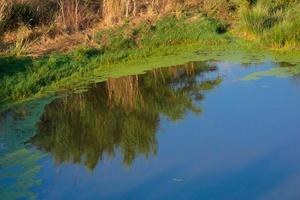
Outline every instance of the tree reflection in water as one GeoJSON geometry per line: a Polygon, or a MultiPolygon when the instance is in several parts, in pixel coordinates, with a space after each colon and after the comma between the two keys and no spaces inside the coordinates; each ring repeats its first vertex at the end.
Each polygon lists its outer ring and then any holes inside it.
{"type": "Polygon", "coordinates": [[[47,106],[38,125],[38,133],[29,141],[39,149],[50,152],[58,163],[70,162],[83,164],[90,169],[94,169],[98,162],[104,158],[104,156],[114,157],[117,150],[120,151],[123,157],[124,164],[130,166],[134,160],[139,155],[143,155],[146,157],[157,153],[157,144],[156,133],[159,127],[161,114],[173,121],[182,119],[188,111],[200,114],[201,110],[195,103],[203,99],[203,92],[213,88],[221,82],[220,76],[212,76],[215,78],[207,78],[207,73],[211,71],[216,71],[215,67],[203,62],[193,62],[182,66],[178,66],[164,69],[157,69],[144,75],[136,76],[131,76],[115,79],[111,79],[92,88],[87,92],[79,94],[74,94],[64,98],[56,100],[47,106]]]}

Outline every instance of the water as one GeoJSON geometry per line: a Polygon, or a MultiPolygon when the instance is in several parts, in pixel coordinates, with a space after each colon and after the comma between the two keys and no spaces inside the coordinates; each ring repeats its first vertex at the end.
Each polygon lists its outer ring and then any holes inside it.
{"type": "Polygon", "coordinates": [[[194,62],[181,66],[159,69],[137,76],[127,76],[91,86],[88,91],[52,99],[40,100],[2,114],[0,141],[0,199],[176,199],[300,199],[300,191],[298,187],[300,183],[300,122],[300,83],[297,76],[277,76],[273,73],[256,73],[263,71],[272,71],[278,64],[266,60],[266,63],[241,65],[225,62],[194,62]],[[249,79],[254,74],[264,76],[249,79]]]}

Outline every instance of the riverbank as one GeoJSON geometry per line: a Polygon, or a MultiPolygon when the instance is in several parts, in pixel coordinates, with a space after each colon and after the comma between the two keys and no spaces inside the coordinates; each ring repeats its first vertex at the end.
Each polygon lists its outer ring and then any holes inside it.
{"type": "Polygon", "coordinates": [[[127,25],[133,28],[147,22],[154,25],[159,21],[166,16],[175,16],[178,18],[183,18],[187,17],[193,19],[194,16],[201,15],[205,16],[210,19],[223,24],[223,28],[219,31],[230,32],[235,36],[253,42],[261,43],[265,48],[290,50],[299,49],[300,45],[300,15],[298,11],[300,8],[300,4],[299,0],[259,0],[255,1],[243,0],[187,0],[175,1],[171,0],[153,1],[150,3],[146,0],[137,1],[135,0],[113,0],[109,1],[97,0],[59,0],[47,1],[25,0],[20,1],[0,0],[0,52],[5,54],[39,56],[46,55],[52,52],[67,52],[73,49],[80,44],[84,44],[91,47],[99,47],[97,40],[98,33],[113,29],[117,29],[127,25]]]}
{"type": "Polygon", "coordinates": [[[299,50],[287,51],[284,49],[279,49],[273,50],[267,47],[263,43],[252,41],[248,41],[237,37],[227,29],[226,25],[218,20],[199,14],[192,17],[185,17],[167,16],[160,19],[154,24],[147,21],[133,27],[128,23],[118,27],[103,30],[98,32],[93,39],[97,43],[96,47],[85,45],[78,46],[73,50],[66,53],[60,53],[54,52],[50,54],[35,58],[28,56],[17,56],[13,55],[0,57],[0,93],[1,105],[5,107],[8,105],[25,101],[30,99],[54,94],[61,91],[83,88],[90,83],[99,82],[105,80],[110,77],[115,77],[139,73],[152,68],[181,64],[193,60],[216,60],[218,59],[236,61],[244,63],[255,62],[259,62],[271,56],[275,62],[286,62],[296,66],[299,62],[299,50]]]}

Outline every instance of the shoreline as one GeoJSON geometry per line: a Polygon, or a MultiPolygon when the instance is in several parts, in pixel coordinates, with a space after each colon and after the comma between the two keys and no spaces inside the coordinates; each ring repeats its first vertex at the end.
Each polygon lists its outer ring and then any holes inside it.
{"type": "Polygon", "coordinates": [[[300,52],[284,52],[272,51],[264,49],[259,49],[258,51],[254,51],[254,49],[248,49],[241,51],[232,46],[217,48],[202,48],[197,44],[192,44],[188,45],[184,44],[164,48],[173,50],[170,52],[160,55],[153,53],[151,56],[141,59],[121,61],[116,63],[96,66],[93,68],[84,72],[76,72],[68,76],[42,88],[39,92],[31,96],[17,100],[9,100],[1,104],[0,110],[3,111],[15,106],[29,102],[34,100],[64,95],[75,92],[80,92],[88,89],[90,84],[95,84],[106,81],[110,78],[117,78],[125,76],[143,74],[152,69],[161,68],[179,65],[194,61],[225,61],[235,63],[261,63],[267,60],[271,60],[277,63],[284,62],[291,64],[291,68],[300,68],[300,56],[300,52]]]}

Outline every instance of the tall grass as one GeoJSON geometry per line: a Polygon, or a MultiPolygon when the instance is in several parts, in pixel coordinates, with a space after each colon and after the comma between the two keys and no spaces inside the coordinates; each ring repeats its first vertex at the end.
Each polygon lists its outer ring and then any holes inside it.
{"type": "Polygon", "coordinates": [[[277,47],[287,47],[291,48],[296,47],[300,47],[300,12],[299,14],[300,5],[297,5],[297,6],[290,8],[285,15],[281,21],[280,21],[275,25],[270,30],[265,32],[262,37],[264,42],[268,44],[270,44],[277,47]]]}
{"type": "Polygon", "coordinates": [[[267,45],[274,47],[288,47],[292,48],[295,47],[299,47],[300,43],[299,36],[300,38],[300,11],[299,13],[300,5],[300,0],[258,0],[256,4],[252,8],[243,10],[241,14],[239,25],[240,30],[241,30],[254,35],[267,45]]]}

